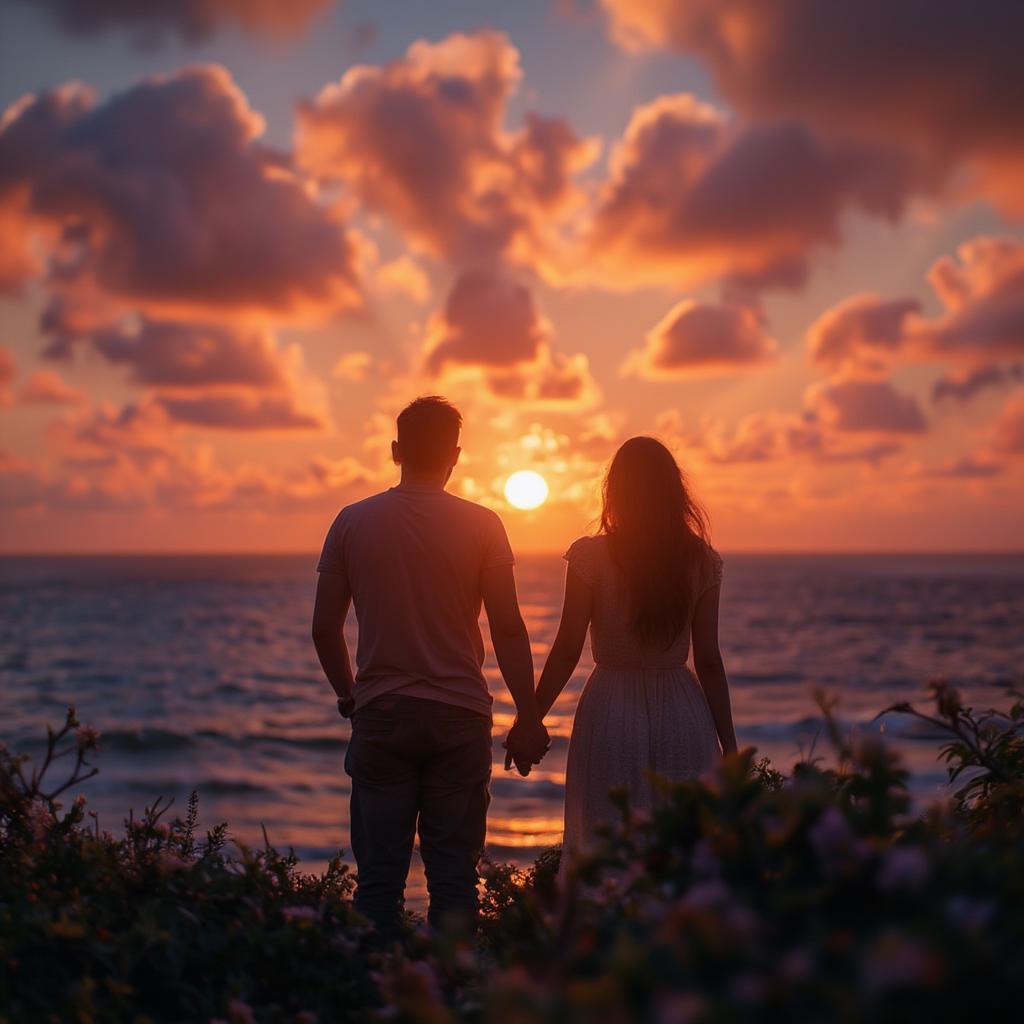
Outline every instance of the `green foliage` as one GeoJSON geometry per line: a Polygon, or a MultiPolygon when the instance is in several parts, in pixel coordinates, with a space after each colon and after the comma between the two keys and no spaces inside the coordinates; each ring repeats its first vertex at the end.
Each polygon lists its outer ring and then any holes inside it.
{"type": "Polygon", "coordinates": [[[307,1021],[388,1020],[434,1024],[526,1024],[592,1022],[900,1021],[953,1020],[969,1013],[999,1016],[1024,999],[1024,703],[1018,690],[1009,711],[976,714],[948,684],[935,683],[932,714],[901,704],[887,710],[922,718],[947,737],[940,750],[955,790],[920,816],[910,815],[905,770],[896,754],[875,736],[841,736],[830,698],[817,694],[835,756],[833,768],[808,757],[784,777],[750,747],[724,760],[714,779],[658,784],[659,798],[652,812],[634,811],[619,793],[620,822],[605,829],[588,856],[566,866],[568,886],[557,884],[560,852],[549,850],[530,869],[487,863],[483,872],[481,929],[477,945],[411,931],[401,949],[374,953],[367,927],[351,909],[352,879],[338,858],[321,877],[302,874],[295,859],[269,845],[228,856],[225,825],[198,839],[195,794],[183,819],[162,823],[168,808],[157,801],[117,839],[99,830],[78,797],[66,812],[57,799],[69,786],[46,787],[50,766],[67,758],[72,786],[90,773],[96,735],[78,726],[73,710],[50,742],[41,770],[28,776],[25,757],[0,753],[0,1021],[307,1021]]]}

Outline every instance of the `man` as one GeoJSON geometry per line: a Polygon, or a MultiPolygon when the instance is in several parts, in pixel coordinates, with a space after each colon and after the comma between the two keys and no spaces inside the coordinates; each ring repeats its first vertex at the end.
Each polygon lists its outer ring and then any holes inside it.
{"type": "Polygon", "coordinates": [[[477,618],[483,602],[499,667],[519,713],[509,753],[524,776],[550,744],[534,698],[534,674],[528,637],[518,606],[513,569],[514,559],[501,519],[490,510],[444,491],[460,452],[461,414],[442,397],[416,399],[399,414],[392,456],[402,473],[399,485],[342,509],[330,528],[321,554],[312,632],[319,660],[338,698],[339,713],[352,719],[352,734],[344,764],[351,778],[351,842],[358,872],[355,905],[386,939],[397,935],[404,891],[417,825],[430,900],[428,918],[432,928],[473,928],[477,909],[477,863],[484,845],[492,757],[490,696],[482,671],[484,648],[477,618]],[[359,625],[354,679],[342,628],[351,602],[359,625]]]}

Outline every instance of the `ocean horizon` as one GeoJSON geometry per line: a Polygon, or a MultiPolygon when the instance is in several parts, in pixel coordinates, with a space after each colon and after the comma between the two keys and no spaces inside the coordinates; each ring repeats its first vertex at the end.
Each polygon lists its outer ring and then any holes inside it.
{"type": "MultiPolygon", "coordinates": [[[[131,809],[136,815],[159,796],[174,798],[172,813],[184,813],[190,791],[199,792],[201,827],[227,821],[234,838],[262,844],[262,828],[279,848],[293,847],[305,870],[320,870],[339,849],[347,849],[348,780],[342,765],[350,726],[339,718],[308,635],[317,561],[315,554],[140,554],[0,555],[0,669],[3,742],[11,749],[39,752],[47,723],[59,724],[69,703],[101,733],[98,776],[80,786],[104,828],[116,834],[131,809]]],[[[752,745],[784,773],[802,756],[830,756],[813,692],[818,687],[839,697],[837,715],[843,730],[881,733],[899,749],[910,772],[910,789],[917,807],[946,793],[946,768],[936,759],[941,739],[908,716],[875,714],[896,701],[925,702],[928,681],[941,676],[956,684],[976,707],[1002,704],[1005,685],[1019,681],[1024,657],[1024,553],[894,554],[726,553],[720,630],[740,746],[752,745]]],[[[514,716],[484,629],[487,657],[485,669],[494,702],[494,766],[487,852],[496,860],[526,863],[560,840],[565,757],[575,704],[592,665],[589,650],[548,719],[553,741],[550,754],[528,779],[503,771],[500,741],[514,716]]],[[[558,554],[521,554],[517,572],[520,596],[538,671],[558,625],[564,565],[558,554]]],[[[354,653],[355,623],[346,630],[354,653]]]]}

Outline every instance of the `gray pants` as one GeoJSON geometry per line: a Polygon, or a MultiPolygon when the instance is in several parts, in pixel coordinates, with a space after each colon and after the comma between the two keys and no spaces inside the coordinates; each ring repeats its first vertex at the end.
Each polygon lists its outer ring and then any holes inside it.
{"type": "Polygon", "coordinates": [[[391,938],[398,928],[417,824],[430,901],[428,919],[433,928],[457,927],[463,929],[475,927],[477,908],[477,864],[484,847],[492,756],[490,719],[478,712],[433,700],[397,695],[379,697],[356,712],[344,765],[352,780],[351,813],[351,842],[358,873],[355,908],[374,923],[382,937],[391,938]]]}

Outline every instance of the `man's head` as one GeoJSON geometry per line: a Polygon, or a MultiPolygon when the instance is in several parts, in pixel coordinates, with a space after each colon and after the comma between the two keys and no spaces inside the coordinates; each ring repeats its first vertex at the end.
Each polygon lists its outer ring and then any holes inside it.
{"type": "Polygon", "coordinates": [[[403,468],[403,475],[426,479],[436,478],[442,482],[446,481],[460,454],[458,443],[462,420],[460,412],[445,399],[439,396],[424,396],[416,399],[401,411],[397,419],[397,440],[392,443],[393,460],[403,468]]]}

